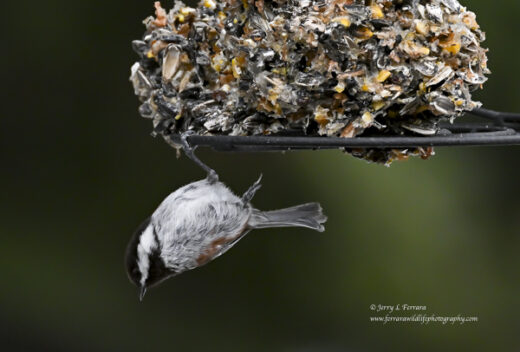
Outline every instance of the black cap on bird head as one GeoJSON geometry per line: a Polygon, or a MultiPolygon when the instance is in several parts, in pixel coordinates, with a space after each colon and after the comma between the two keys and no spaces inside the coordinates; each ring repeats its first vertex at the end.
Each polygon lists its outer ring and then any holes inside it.
{"type": "Polygon", "coordinates": [[[151,222],[151,217],[148,217],[135,231],[127,248],[125,260],[127,274],[131,282],[135,284],[139,289],[139,299],[142,300],[148,288],[158,284],[175,273],[167,269],[162,258],[160,256],[160,248],[154,228],[151,222]]]}

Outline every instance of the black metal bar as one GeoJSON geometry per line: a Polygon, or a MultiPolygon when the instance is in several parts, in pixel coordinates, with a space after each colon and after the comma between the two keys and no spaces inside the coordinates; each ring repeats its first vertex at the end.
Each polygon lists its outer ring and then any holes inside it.
{"type": "MultiPolygon", "coordinates": [[[[488,123],[474,122],[450,124],[446,123],[440,124],[441,131],[437,135],[431,136],[364,136],[352,138],[305,136],[282,136],[278,135],[266,136],[239,136],[217,135],[209,136],[191,135],[186,138],[190,145],[210,147],[220,151],[247,151],[251,152],[262,151],[311,150],[348,148],[375,148],[379,149],[396,148],[409,148],[441,146],[477,146],[520,145],[520,114],[498,112],[486,109],[475,109],[470,114],[494,121],[488,123]]],[[[174,134],[169,137],[176,144],[180,144],[180,136],[174,134]]]]}
{"type": "Polygon", "coordinates": [[[492,132],[488,133],[460,134],[453,134],[445,136],[421,137],[361,137],[351,138],[325,137],[289,137],[267,136],[199,136],[195,135],[188,137],[189,143],[195,146],[208,146],[220,151],[246,150],[250,151],[259,150],[274,150],[309,149],[363,148],[404,148],[438,146],[470,146],[493,145],[520,145],[520,134],[510,130],[500,133],[492,132]]]}

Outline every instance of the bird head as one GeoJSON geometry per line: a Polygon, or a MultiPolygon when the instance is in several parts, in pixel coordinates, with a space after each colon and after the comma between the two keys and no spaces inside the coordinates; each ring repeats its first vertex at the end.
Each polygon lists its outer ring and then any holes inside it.
{"type": "Polygon", "coordinates": [[[139,289],[139,299],[142,300],[148,288],[157,284],[169,277],[172,273],[166,267],[163,260],[160,255],[160,247],[156,233],[150,217],[143,222],[136,230],[127,248],[125,261],[127,274],[131,282],[135,284],[139,289]]]}

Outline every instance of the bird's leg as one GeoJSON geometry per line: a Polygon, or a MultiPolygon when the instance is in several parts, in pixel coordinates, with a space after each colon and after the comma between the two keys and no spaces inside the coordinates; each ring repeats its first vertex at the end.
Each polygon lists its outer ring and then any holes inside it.
{"type": "Polygon", "coordinates": [[[261,184],[262,174],[261,174],[257,181],[251,186],[250,186],[248,190],[243,194],[242,199],[245,204],[248,204],[252,199],[257,191],[261,188],[261,184]]]}
{"type": "Polygon", "coordinates": [[[219,178],[217,173],[212,169],[204,163],[196,156],[194,152],[197,146],[193,147],[188,143],[187,138],[194,133],[190,131],[188,131],[181,134],[180,139],[182,148],[186,156],[207,172],[207,178],[210,183],[218,182],[219,178]]]}

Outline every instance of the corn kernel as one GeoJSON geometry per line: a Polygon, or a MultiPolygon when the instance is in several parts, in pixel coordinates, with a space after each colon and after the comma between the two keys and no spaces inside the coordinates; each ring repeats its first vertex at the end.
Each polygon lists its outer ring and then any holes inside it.
{"type": "Polygon", "coordinates": [[[342,25],[347,28],[350,27],[351,23],[349,17],[345,16],[340,16],[342,17],[337,17],[333,19],[332,18],[332,22],[338,23],[342,25]]]}
{"type": "Polygon", "coordinates": [[[430,49],[426,47],[422,47],[418,50],[421,55],[426,56],[430,54],[430,49]]]}
{"type": "Polygon", "coordinates": [[[204,2],[204,6],[211,9],[215,9],[216,7],[216,3],[212,0],[205,0],[204,2]]]}
{"type": "Polygon", "coordinates": [[[380,71],[376,79],[379,83],[383,83],[384,82],[391,76],[391,72],[387,70],[383,70],[381,71],[380,71]]]}
{"type": "Polygon", "coordinates": [[[382,10],[380,6],[376,4],[375,4],[371,6],[372,18],[375,19],[380,19],[384,17],[383,11],[382,10]]]}
{"type": "Polygon", "coordinates": [[[454,55],[458,54],[459,53],[461,48],[461,44],[457,43],[455,43],[445,48],[445,50],[449,52],[454,55]]]}

